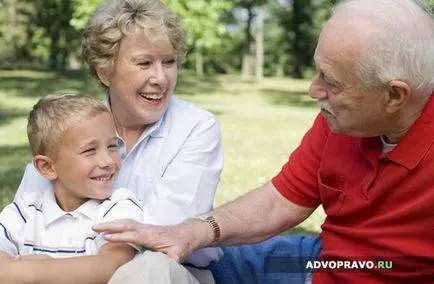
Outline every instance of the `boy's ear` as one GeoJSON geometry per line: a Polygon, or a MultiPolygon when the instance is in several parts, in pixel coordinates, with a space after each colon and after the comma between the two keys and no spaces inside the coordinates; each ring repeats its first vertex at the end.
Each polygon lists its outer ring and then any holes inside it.
{"type": "Polygon", "coordinates": [[[40,174],[46,178],[51,181],[54,181],[58,176],[56,171],[54,167],[53,160],[47,156],[43,155],[37,155],[33,157],[33,164],[40,174]]]}
{"type": "Polygon", "coordinates": [[[98,77],[103,84],[107,87],[109,87],[110,86],[109,73],[107,70],[100,68],[96,68],[96,72],[98,77]]]}

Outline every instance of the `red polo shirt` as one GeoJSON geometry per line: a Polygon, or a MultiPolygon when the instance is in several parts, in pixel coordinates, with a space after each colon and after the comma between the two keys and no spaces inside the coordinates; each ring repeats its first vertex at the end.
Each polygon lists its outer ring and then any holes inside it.
{"type": "Polygon", "coordinates": [[[293,152],[281,171],[272,181],[280,193],[292,202],[305,207],[316,207],[323,204],[327,217],[322,227],[321,238],[323,247],[320,260],[392,260],[392,269],[388,270],[377,269],[350,271],[328,270],[314,273],[313,283],[434,283],[434,99],[431,99],[420,116],[395,148],[387,154],[381,154],[382,145],[379,137],[367,138],[355,138],[331,132],[323,115],[318,115],[311,129],[307,132],[298,148],[293,152]]]}

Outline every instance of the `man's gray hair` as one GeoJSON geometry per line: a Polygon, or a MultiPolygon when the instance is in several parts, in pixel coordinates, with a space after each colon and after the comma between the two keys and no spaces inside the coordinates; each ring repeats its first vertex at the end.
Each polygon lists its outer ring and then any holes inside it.
{"type": "Polygon", "coordinates": [[[424,0],[346,0],[336,6],[334,13],[342,13],[368,21],[375,26],[375,30],[370,31],[370,41],[365,52],[357,61],[357,67],[358,77],[362,88],[366,90],[384,89],[390,80],[401,80],[409,84],[411,91],[420,94],[431,94],[434,90],[434,26],[432,13],[429,5],[424,0]]]}

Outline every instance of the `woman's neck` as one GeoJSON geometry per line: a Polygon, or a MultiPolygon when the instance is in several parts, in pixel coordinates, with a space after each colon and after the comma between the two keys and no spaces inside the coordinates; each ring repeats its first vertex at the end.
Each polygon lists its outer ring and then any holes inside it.
{"type": "Polygon", "coordinates": [[[134,125],[126,125],[121,123],[114,115],[114,120],[116,128],[118,134],[124,141],[126,145],[126,153],[127,153],[132,149],[139,139],[143,132],[148,126],[149,125],[143,125],[138,124],[134,125]]]}

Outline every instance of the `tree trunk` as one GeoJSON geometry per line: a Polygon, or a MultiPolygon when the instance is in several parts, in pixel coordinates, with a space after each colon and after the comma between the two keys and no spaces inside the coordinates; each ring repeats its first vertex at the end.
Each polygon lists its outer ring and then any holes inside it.
{"type": "Polygon", "coordinates": [[[263,79],[263,74],[264,54],[264,39],[263,30],[264,12],[263,7],[258,7],[257,23],[256,36],[256,79],[259,80],[263,79]]]}
{"type": "Polygon", "coordinates": [[[196,71],[196,75],[199,77],[203,77],[204,75],[204,69],[203,56],[201,48],[196,48],[195,55],[196,71]]]}
{"type": "Polygon", "coordinates": [[[253,61],[254,61],[252,53],[252,46],[253,38],[251,34],[251,27],[254,16],[253,11],[253,4],[249,3],[247,7],[248,16],[246,25],[245,34],[245,42],[242,63],[242,77],[245,78],[252,77],[254,74],[254,65],[253,61]]]}
{"type": "Polygon", "coordinates": [[[303,36],[300,30],[301,22],[302,22],[301,15],[302,3],[300,3],[300,0],[293,0],[293,8],[292,25],[294,36],[292,43],[292,52],[293,50],[292,59],[292,72],[291,76],[295,78],[302,78],[301,62],[300,59],[302,51],[299,47],[301,41],[303,36]]]}
{"type": "Polygon", "coordinates": [[[278,59],[278,63],[276,65],[276,76],[279,77],[284,77],[284,65],[286,60],[286,56],[282,54],[279,54],[278,59]]]}
{"type": "Polygon", "coordinates": [[[255,57],[250,54],[245,54],[243,55],[242,68],[242,78],[252,78],[255,71],[255,57]]]}

